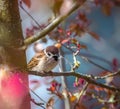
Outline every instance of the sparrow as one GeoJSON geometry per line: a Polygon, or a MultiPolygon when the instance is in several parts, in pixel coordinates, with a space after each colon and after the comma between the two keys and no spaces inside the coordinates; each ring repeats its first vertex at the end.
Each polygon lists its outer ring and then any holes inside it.
{"type": "Polygon", "coordinates": [[[43,72],[48,72],[52,70],[58,63],[59,59],[59,51],[57,47],[53,46],[48,46],[48,47],[42,50],[33,57],[30,61],[27,66],[28,70],[32,71],[43,72]]]}

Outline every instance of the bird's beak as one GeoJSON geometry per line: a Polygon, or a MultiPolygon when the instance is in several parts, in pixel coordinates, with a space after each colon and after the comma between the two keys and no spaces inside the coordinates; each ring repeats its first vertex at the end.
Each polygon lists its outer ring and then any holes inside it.
{"type": "Polygon", "coordinates": [[[58,61],[59,57],[59,55],[55,55],[52,57],[56,60],[54,61],[58,61]]]}

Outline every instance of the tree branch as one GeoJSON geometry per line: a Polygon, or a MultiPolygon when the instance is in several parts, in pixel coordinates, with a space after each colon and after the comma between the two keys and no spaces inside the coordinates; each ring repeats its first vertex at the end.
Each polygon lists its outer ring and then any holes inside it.
{"type": "Polygon", "coordinates": [[[91,75],[84,75],[80,73],[70,72],[50,72],[46,73],[48,72],[43,73],[31,71],[27,71],[30,73],[28,74],[40,76],[42,77],[51,76],[72,76],[84,79],[85,80],[90,84],[93,84],[99,86],[103,88],[105,88],[112,91],[116,91],[120,92],[120,88],[115,87],[113,86],[109,86],[96,81],[95,80],[93,76],[93,79],[91,75]]]}
{"type": "Polygon", "coordinates": [[[26,46],[27,46],[42,38],[46,36],[44,35],[46,35],[56,27],[65,19],[70,15],[82,5],[86,0],[83,0],[83,2],[81,4],[77,2],[74,3],[72,8],[71,9],[66,15],[57,17],[56,19],[51,22],[53,23],[50,23],[47,27],[43,28],[45,29],[41,31],[31,37],[28,38],[24,40],[25,47],[26,46]]]}

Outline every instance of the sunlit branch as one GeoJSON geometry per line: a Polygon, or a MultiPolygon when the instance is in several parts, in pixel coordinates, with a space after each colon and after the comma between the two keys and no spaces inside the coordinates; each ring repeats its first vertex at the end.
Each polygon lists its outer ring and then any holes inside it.
{"type": "Polygon", "coordinates": [[[46,35],[56,27],[70,15],[82,5],[86,0],[83,0],[84,2],[80,4],[77,2],[74,3],[72,8],[71,9],[66,15],[57,17],[56,19],[51,22],[53,23],[51,23],[41,31],[31,37],[28,38],[24,40],[24,41],[25,46],[27,46],[42,38],[46,36],[44,35],[46,35]]]}
{"type": "Polygon", "coordinates": [[[86,92],[87,88],[89,84],[87,81],[86,83],[83,87],[79,94],[79,98],[78,96],[79,100],[78,98],[78,103],[80,103],[82,97],[86,92]]]}
{"type": "Polygon", "coordinates": [[[83,87],[81,91],[80,91],[78,96],[78,100],[74,107],[74,109],[76,109],[77,104],[78,105],[78,107],[82,99],[82,96],[86,93],[87,89],[87,88],[89,84],[87,81],[86,83],[83,87]]]}
{"type": "Polygon", "coordinates": [[[120,92],[120,88],[118,88],[113,86],[109,86],[105,84],[103,84],[99,82],[98,82],[94,79],[94,75],[92,78],[92,75],[84,75],[80,73],[70,72],[50,72],[46,73],[48,72],[43,73],[31,71],[29,71],[29,74],[33,75],[42,76],[40,77],[53,76],[66,76],[67,77],[72,76],[84,79],[85,80],[90,84],[93,84],[99,86],[103,88],[105,88],[112,91],[116,91],[120,92]]]}
{"type": "Polygon", "coordinates": [[[101,97],[94,94],[92,94],[92,97],[96,99],[101,103],[106,104],[111,104],[120,102],[120,99],[116,99],[112,100],[114,99],[111,100],[111,98],[106,100],[102,98],[101,97]]]}
{"type": "Polygon", "coordinates": [[[113,77],[119,75],[120,75],[120,70],[117,72],[111,73],[104,76],[95,76],[94,79],[105,79],[109,77],[113,77]]]}

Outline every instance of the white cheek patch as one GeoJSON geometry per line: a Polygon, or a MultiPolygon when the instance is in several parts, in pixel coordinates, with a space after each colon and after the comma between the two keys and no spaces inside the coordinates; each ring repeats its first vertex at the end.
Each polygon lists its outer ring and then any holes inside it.
{"type": "Polygon", "coordinates": [[[50,57],[46,51],[46,49],[44,49],[45,56],[46,55],[48,58],[52,58],[54,55],[53,54],[49,52],[50,55],[50,57]]]}
{"type": "Polygon", "coordinates": [[[44,49],[44,52],[47,57],[48,57],[48,53],[47,55],[46,49],[44,49]]]}

